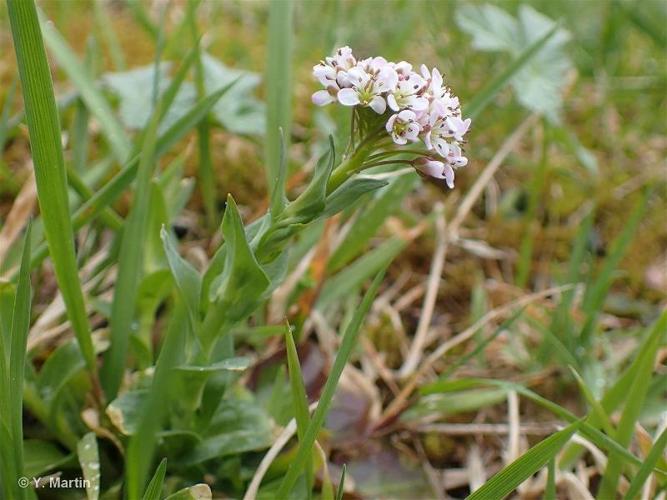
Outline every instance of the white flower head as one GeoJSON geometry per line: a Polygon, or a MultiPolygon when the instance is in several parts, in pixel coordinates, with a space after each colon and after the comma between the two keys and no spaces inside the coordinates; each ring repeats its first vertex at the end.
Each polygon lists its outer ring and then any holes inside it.
{"type": "Polygon", "coordinates": [[[429,105],[429,100],[419,94],[425,88],[426,81],[416,73],[411,72],[406,74],[400,75],[395,89],[388,94],[387,101],[392,110],[397,111],[404,109],[410,109],[414,111],[422,111],[428,109],[429,105]]]}
{"type": "Polygon", "coordinates": [[[345,106],[354,106],[359,105],[373,109],[378,114],[384,114],[387,104],[384,95],[387,92],[395,88],[398,78],[396,71],[390,65],[378,63],[372,61],[364,68],[361,64],[349,70],[347,73],[351,83],[351,88],[344,88],[339,91],[337,95],[338,101],[345,106]]]}
{"type": "Polygon", "coordinates": [[[317,105],[322,106],[336,101],[337,92],[342,88],[346,88],[351,86],[347,72],[357,64],[357,62],[350,48],[346,46],[337,49],[332,57],[328,57],[323,61],[313,67],[313,75],[326,89],[315,92],[312,97],[313,103],[317,105]]]}
{"type": "Polygon", "coordinates": [[[417,122],[415,113],[410,110],[404,110],[391,116],[386,123],[386,129],[388,133],[390,133],[394,142],[399,145],[405,145],[408,141],[413,142],[417,141],[421,128],[418,122],[417,122]]]}

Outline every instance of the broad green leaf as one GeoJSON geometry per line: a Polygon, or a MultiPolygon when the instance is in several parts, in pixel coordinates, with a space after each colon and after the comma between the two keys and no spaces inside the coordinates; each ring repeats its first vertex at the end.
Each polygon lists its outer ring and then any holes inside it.
{"type": "MultiPolygon", "coordinates": [[[[74,247],[74,236],[69,212],[67,186],[59,123],[50,71],[44,47],[36,8],[33,0],[21,1],[9,0],[8,8],[25,105],[39,201],[45,232],[59,287],[62,293],[68,315],[90,371],[95,374],[96,366],[91,337],[91,332],[78,273],[74,247]]],[[[45,29],[53,29],[45,25],[45,29]]]]}
{"type": "Polygon", "coordinates": [[[105,411],[113,425],[124,435],[130,436],[136,433],[144,404],[149,394],[149,390],[145,389],[129,390],[121,394],[108,405],[105,411]]]}
{"type": "Polygon", "coordinates": [[[85,434],[78,444],[77,449],[78,458],[81,465],[84,480],[86,480],[86,491],[88,500],[98,500],[100,491],[100,462],[97,441],[94,433],[90,432],[85,434]]]}
{"type": "Polygon", "coordinates": [[[324,422],[335,393],[338,382],[345,366],[349,360],[353,349],[356,346],[362,323],[374,300],[384,275],[384,270],[377,275],[366,293],[362,302],[355,312],[343,336],[340,348],[321,394],[318,405],[311,419],[304,436],[300,442],[297,454],[291,463],[278,491],[277,498],[286,498],[293,487],[308,459],[311,454],[315,440],[324,422]]]}
{"type": "Polygon", "coordinates": [[[203,484],[199,484],[185,488],[165,498],[165,500],[212,500],[212,493],[210,488],[207,484],[201,483],[203,484]]]}
{"type": "Polygon", "coordinates": [[[256,402],[237,399],[224,399],[219,405],[203,440],[194,449],[178,460],[185,464],[197,464],[215,458],[239,454],[249,451],[261,450],[270,446],[272,441],[272,426],[267,414],[256,402]]]}
{"type": "Polygon", "coordinates": [[[72,461],[73,455],[68,455],[62,452],[60,448],[52,442],[43,440],[33,439],[26,439],[23,443],[24,457],[25,461],[23,474],[27,477],[31,478],[43,475],[65,465],[72,461]]]}
{"type": "Polygon", "coordinates": [[[166,473],[167,458],[164,458],[160,463],[145,492],[141,500],[160,500],[161,493],[166,473]]]}
{"type": "Polygon", "coordinates": [[[571,438],[579,428],[580,422],[575,422],[562,430],[548,437],[533,447],[527,452],[495,475],[481,487],[469,496],[467,500],[476,500],[501,499],[506,497],[522,483],[542,468],[549,460],[553,459],[560,450],[571,438]]]}
{"type": "Polygon", "coordinates": [[[557,26],[554,26],[551,30],[536,42],[522,50],[519,56],[514,59],[507,67],[487,84],[483,89],[479,91],[469,103],[465,107],[464,114],[468,117],[474,119],[508,83],[514,80],[513,79],[536,55],[557,32],[557,26]]]}
{"type": "Polygon", "coordinates": [[[211,345],[223,325],[231,326],[254,311],[261,301],[262,295],[271,282],[260,266],[247,241],[244,227],[234,199],[229,195],[222,225],[222,230],[227,248],[224,269],[216,283],[215,296],[215,301],[210,307],[209,313],[203,324],[203,340],[205,345],[211,345]]]}
{"type": "Polygon", "coordinates": [[[163,227],[160,232],[160,236],[162,240],[164,248],[172,275],[183,300],[187,306],[190,319],[192,326],[195,331],[200,319],[200,301],[202,281],[201,277],[191,264],[181,257],[169,232],[163,227]]]}
{"type": "MultiPolygon", "coordinates": [[[[510,52],[515,62],[502,74],[507,77],[498,81],[498,85],[490,85],[486,88],[499,90],[510,79],[518,100],[522,105],[531,110],[547,116],[556,122],[562,101],[561,93],[566,82],[566,72],[571,68],[571,63],[563,47],[570,37],[568,32],[560,28],[550,19],[529,6],[520,5],[517,19],[511,16],[503,10],[493,5],[473,5],[467,4],[457,10],[456,20],[460,28],[473,36],[473,45],[481,50],[510,52]]],[[[474,117],[473,108],[472,102],[467,113],[474,117]]]]}
{"type": "Polygon", "coordinates": [[[261,78],[256,74],[248,71],[235,69],[227,67],[218,60],[207,54],[202,54],[202,62],[204,67],[205,85],[208,94],[212,93],[221,86],[237,82],[231,91],[214,106],[213,114],[217,121],[226,129],[234,133],[261,135],[266,131],[266,121],[264,104],[251,94],[260,82],[261,78]]]}
{"type": "Polygon", "coordinates": [[[487,4],[483,5],[463,4],[456,12],[455,19],[460,28],[473,37],[472,46],[477,49],[487,51],[512,51],[517,43],[516,38],[518,27],[517,20],[504,10],[494,5],[487,4]]]}

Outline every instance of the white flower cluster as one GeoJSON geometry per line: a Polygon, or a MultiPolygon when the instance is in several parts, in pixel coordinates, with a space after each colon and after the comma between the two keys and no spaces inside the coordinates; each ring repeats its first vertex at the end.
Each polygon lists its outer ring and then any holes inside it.
{"type": "Polygon", "coordinates": [[[462,120],[459,100],[443,83],[443,77],[437,69],[430,70],[423,64],[419,73],[412,71],[412,65],[404,61],[397,63],[388,61],[382,57],[374,57],[357,61],[349,47],[345,46],[336,50],[332,57],[328,57],[313,68],[313,74],[325,89],[315,92],[312,97],[313,103],[320,106],[335,102],[348,106],[370,107],[378,115],[387,114],[386,129],[395,144],[401,145],[422,140],[428,150],[436,152],[440,159],[424,156],[413,164],[421,173],[446,181],[449,187],[453,187],[454,173],[453,169],[465,166],[469,160],[462,154],[461,144],[470,126],[471,119],[462,120]]]}

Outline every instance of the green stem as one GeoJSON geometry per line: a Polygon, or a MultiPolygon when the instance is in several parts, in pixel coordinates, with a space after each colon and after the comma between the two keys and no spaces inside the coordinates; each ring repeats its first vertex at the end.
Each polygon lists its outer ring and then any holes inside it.
{"type": "Polygon", "coordinates": [[[345,160],[337,167],[333,171],[327,185],[327,195],[334,191],[350,177],[363,169],[364,163],[376,147],[376,140],[367,140],[361,143],[350,157],[345,160]]]}

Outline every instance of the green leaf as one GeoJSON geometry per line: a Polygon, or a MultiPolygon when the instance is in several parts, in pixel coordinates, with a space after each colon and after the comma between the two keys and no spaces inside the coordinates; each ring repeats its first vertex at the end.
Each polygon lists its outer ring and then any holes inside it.
{"type": "Polygon", "coordinates": [[[203,440],[195,448],[180,459],[183,464],[191,465],[200,463],[211,459],[240,454],[249,451],[261,450],[270,446],[272,442],[272,426],[267,414],[255,401],[247,401],[239,399],[224,399],[219,405],[203,440]]]}
{"type": "Polygon", "coordinates": [[[491,5],[476,6],[467,4],[458,9],[456,19],[460,28],[473,36],[473,45],[480,50],[509,52],[514,58],[513,63],[495,80],[484,89],[467,108],[468,115],[474,117],[489,99],[510,81],[520,103],[528,109],[545,115],[556,121],[562,102],[561,94],[566,81],[566,72],[571,68],[571,63],[564,49],[564,45],[570,38],[569,34],[550,19],[529,6],[520,5],[517,19],[499,8],[491,5]]]}
{"type": "Polygon", "coordinates": [[[45,52],[34,0],[21,1],[9,0],[8,7],[10,20],[23,92],[36,180],[39,204],[50,254],[53,261],[57,281],[67,308],[67,313],[89,369],[94,373],[96,368],[89,323],[84,303],[84,298],[78,274],[74,246],[74,236],[69,211],[66,176],[59,123],[50,71],[45,52]]]}
{"type": "Polygon", "coordinates": [[[191,264],[181,257],[176,248],[175,243],[169,232],[163,227],[160,232],[160,236],[162,240],[164,248],[172,275],[183,300],[187,306],[191,324],[195,332],[199,323],[200,315],[200,302],[202,281],[201,277],[191,264]]]}
{"type": "Polygon", "coordinates": [[[26,439],[23,443],[23,447],[25,462],[23,474],[30,478],[42,475],[60,467],[70,462],[73,456],[64,454],[55,444],[49,441],[34,439],[26,439]]]}
{"type": "Polygon", "coordinates": [[[216,59],[204,53],[202,57],[205,85],[207,92],[211,93],[222,85],[228,85],[236,82],[233,89],[213,107],[213,114],[217,121],[226,129],[234,133],[259,135],[264,134],[266,127],[266,121],[264,104],[251,95],[260,82],[260,76],[251,72],[227,67],[216,59]]]}
{"type": "Polygon", "coordinates": [[[506,497],[523,482],[542,468],[548,461],[552,459],[571,438],[575,432],[579,429],[580,423],[576,422],[548,437],[533,447],[527,452],[495,475],[481,487],[469,496],[467,500],[474,500],[501,499],[506,497]]]}
{"type": "Polygon", "coordinates": [[[229,194],[222,224],[222,230],[225,241],[226,250],[224,270],[217,280],[216,287],[214,292],[215,302],[210,306],[212,314],[207,315],[202,332],[204,344],[210,346],[219,333],[219,328],[223,325],[231,326],[254,311],[260,302],[263,294],[271,282],[260,266],[247,241],[244,227],[234,199],[229,194]]]}
{"type": "Polygon", "coordinates": [[[165,500],[212,500],[212,493],[209,486],[206,484],[202,483],[196,485],[185,488],[165,498],[165,500]]]}
{"type": "Polygon", "coordinates": [[[487,4],[483,5],[465,4],[456,10],[455,21],[461,29],[473,37],[472,46],[477,49],[487,51],[512,51],[516,44],[516,37],[518,26],[517,20],[502,9],[494,5],[487,4]]]}
{"type": "Polygon", "coordinates": [[[340,348],[321,394],[319,402],[306,431],[304,437],[300,442],[297,454],[291,463],[278,491],[277,498],[287,498],[307,461],[312,452],[312,448],[316,438],[324,422],[335,393],[338,382],[345,366],[357,342],[363,320],[370,309],[384,276],[384,269],[376,277],[366,293],[362,302],[355,311],[342,339],[340,348]]]}
{"type": "Polygon", "coordinates": [[[166,473],[167,458],[164,458],[160,463],[145,492],[143,496],[143,500],[160,500],[161,493],[166,473]]]}
{"type": "Polygon", "coordinates": [[[325,203],[325,209],[320,217],[328,218],[338,213],[347,208],[357,201],[363,196],[388,185],[388,181],[361,177],[356,177],[345,183],[328,196],[325,203]]]}
{"type": "Polygon", "coordinates": [[[518,57],[517,56],[507,68],[490,81],[482,90],[478,92],[470,102],[466,105],[464,113],[468,117],[474,119],[492,100],[505,87],[536,55],[558,31],[555,25],[550,31],[537,41],[525,48],[518,57]]]}
{"type": "Polygon", "coordinates": [[[83,473],[83,478],[87,481],[86,486],[86,491],[88,500],[96,500],[99,498],[100,486],[100,462],[97,442],[94,432],[89,432],[82,437],[77,446],[77,452],[83,473]]]}
{"type": "Polygon", "coordinates": [[[298,198],[288,205],[284,212],[285,218],[291,222],[300,223],[307,223],[319,217],[325,207],[325,203],[327,191],[327,184],[331,175],[335,159],[335,152],[333,138],[330,137],[330,145],[329,149],[318,161],[312,178],[309,184],[303,192],[298,198]]]}
{"type": "MultiPolygon", "coordinates": [[[[267,185],[271,186],[277,179],[281,179],[280,173],[283,160],[283,152],[289,151],[290,139],[292,86],[292,54],[293,20],[294,2],[290,0],[269,3],[267,58],[266,68],[267,96],[265,151],[265,157],[267,185]]],[[[280,197],[284,195],[284,185],[276,185],[280,197]]]]}
{"type": "Polygon", "coordinates": [[[149,393],[148,389],[137,389],[128,391],[121,394],[108,405],[105,411],[113,425],[123,434],[127,436],[134,435],[137,431],[144,403],[149,393]]]}

